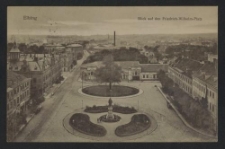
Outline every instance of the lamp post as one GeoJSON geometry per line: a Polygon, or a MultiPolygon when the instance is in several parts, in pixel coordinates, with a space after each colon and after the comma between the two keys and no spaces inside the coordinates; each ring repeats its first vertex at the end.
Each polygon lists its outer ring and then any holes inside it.
{"type": "Polygon", "coordinates": [[[139,98],[138,100],[138,111],[139,109],[139,98]]]}
{"type": "Polygon", "coordinates": [[[83,108],[83,98],[82,100],[82,110],[83,108]]]}
{"type": "Polygon", "coordinates": [[[82,72],[82,90],[83,88],[83,70],[82,72]]]}

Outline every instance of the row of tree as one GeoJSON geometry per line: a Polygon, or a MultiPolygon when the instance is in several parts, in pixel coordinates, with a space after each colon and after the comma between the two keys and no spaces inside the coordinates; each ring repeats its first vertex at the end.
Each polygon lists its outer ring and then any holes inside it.
{"type": "MultiPolygon", "coordinates": [[[[34,45],[28,46],[24,43],[19,43],[17,46],[17,47],[20,51],[22,53],[28,54],[32,53],[39,54],[48,53],[48,51],[43,47],[45,46],[40,46],[34,45]]],[[[7,46],[7,52],[10,52],[11,49],[17,45],[14,43],[8,43],[7,46]]]]}
{"type": "Polygon", "coordinates": [[[102,61],[104,57],[108,55],[112,55],[113,56],[115,61],[139,61],[141,63],[148,63],[148,58],[145,56],[141,54],[140,53],[138,49],[134,48],[130,48],[128,49],[124,48],[120,48],[120,49],[109,51],[111,50],[103,50],[99,52],[94,53],[94,54],[89,56],[84,62],[85,63],[89,63],[97,61],[102,61]]]}
{"type": "Polygon", "coordinates": [[[179,111],[193,126],[207,130],[213,132],[215,124],[214,123],[213,118],[209,112],[207,108],[208,108],[208,102],[207,97],[199,100],[196,100],[191,97],[187,94],[175,84],[174,83],[166,74],[165,71],[161,70],[158,73],[158,78],[162,85],[162,91],[171,96],[173,96],[173,100],[172,101],[179,111]]]}

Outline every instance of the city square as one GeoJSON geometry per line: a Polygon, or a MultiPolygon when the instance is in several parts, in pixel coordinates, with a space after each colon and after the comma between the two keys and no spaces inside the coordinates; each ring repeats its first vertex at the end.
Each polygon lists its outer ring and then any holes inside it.
{"type": "Polygon", "coordinates": [[[7,142],[117,142],[218,142],[218,56],[217,7],[163,7],[119,7],[102,8],[92,7],[41,7],[8,7],[7,56],[7,113],[6,130],[7,142]],[[199,14],[199,17],[193,17],[189,14],[199,14]],[[150,14],[149,18],[142,15],[146,13],[150,14]],[[184,17],[177,17],[176,14],[182,14],[184,17]],[[156,17],[150,16],[153,14],[160,14],[156,17]],[[163,14],[171,14],[168,18],[163,14]],[[81,13],[87,17],[80,17],[81,13]],[[33,15],[24,14],[28,12],[33,15]]]}
{"type": "MultiPolygon", "coordinates": [[[[63,125],[63,119],[69,114],[77,110],[80,111],[86,107],[84,106],[103,105],[108,103],[108,98],[89,97],[78,93],[79,87],[81,89],[82,83],[79,79],[79,74],[75,70],[77,70],[79,66],[77,66],[74,70],[66,80],[64,84],[56,91],[54,96],[47,99],[43,104],[43,109],[36,117],[32,119],[23,131],[18,137],[16,141],[21,142],[25,142],[29,141],[34,142],[94,142],[98,141],[103,142],[112,141],[112,142],[116,141],[121,142],[111,131],[112,136],[110,136],[110,139],[101,139],[97,140],[90,137],[86,138],[78,133],[73,135],[66,130],[63,125]]],[[[154,116],[157,122],[157,127],[152,133],[148,134],[148,132],[138,135],[137,138],[129,139],[122,139],[123,141],[130,142],[166,142],[183,141],[198,142],[202,141],[207,142],[215,141],[215,139],[200,134],[188,128],[176,114],[173,110],[167,108],[166,101],[155,85],[160,86],[160,82],[156,81],[148,81],[144,82],[138,81],[132,82],[121,82],[120,84],[137,87],[143,90],[143,93],[138,96],[127,98],[119,98],[113,99],[112,97],[114,103],[127,106],[133,106],[141,112],[149,113],[154,116]]],[[[96,83],[84,82],[84,86],[88,86],[93,84],[96,85],[96,83]]],[[[93,116],[91,120],[96,121],[97,116],[93,116]]],[[[106,129],[110,131],[110,124],[106,129]]]]}

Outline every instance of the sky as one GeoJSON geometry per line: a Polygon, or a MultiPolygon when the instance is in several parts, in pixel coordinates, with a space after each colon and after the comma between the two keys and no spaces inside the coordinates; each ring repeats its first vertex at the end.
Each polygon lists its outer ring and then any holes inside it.
{"type": "Polygon", "coordinates": [[[152,7],[148,6],[142,7],[92,7],[81,7],[77,6],[75,7],[71,6],[67,7],[48,7],[46,6],[36,7],[25,6],[27,7],[10,6],[7,10],[7,31],[8,35],[14,34],[35,35],[80,35],[84,36],[89,35],[100,35],[113,34],[114,30],[118,35],[133,34],[181,34],[204,33],[217,33],[218,27],[218,7],[214,6],[200,6],[202,7],[195,6],[189,7],[185,6],[181,7],[152,7]],[[162,17],[167,18],[184,17],[195,18],[201,18],[201,21],[197,20],[163,20],[162,17]],[[24,16],[37,17],[37,19],[24,20],[24,16]],[[138,17],[147,18],[153,18],[153,20],[138,20],[138,17]],[[154,20],[155,17],[161,18],[161,20],[154,20]]]}

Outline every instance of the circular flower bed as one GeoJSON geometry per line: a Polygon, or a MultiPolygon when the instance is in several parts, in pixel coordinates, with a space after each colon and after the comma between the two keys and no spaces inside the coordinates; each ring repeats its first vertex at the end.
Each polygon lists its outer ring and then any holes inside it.
{"type": "Polygon", "coordinates": [[[139,93],[139,89],[133,88],[134,87],[122,86],[116,85],[112,86],[112,88],[110,92],[109,86],[105,85],[99,85],[97,86],[93,86],[87,87],[83,89],[82,90],[83,93],[94,96],[106,97],[110,97],[110,93],[111,95],[111,97],[120,97],[125,96],[134,95],[139,93]]]}
{"type": "Polygon", "coordinates": [[[132,121],[127,124],[123,125],[122,125],[116,128],[115,133],[118,136],[122,137],[127,136],[134,135],[138,133],[140,133],[146,130],[151,126],[151,122],[147,115],[143,114],[137,114],[133,116],[132,116],[131,120],[132,121]]]}
{"type": "Polygon", "coordinates": [[[93,136],[105,136],[106,134],[106,130],[103,126],[97,125],[93,123],[90,121],[90,117],[86,114],[78,113],[72,115],[69,122],[70,124],[73,128],[74,129],[82,133],[93,136]]]}
{"type": "Polygon", "coordinates": [[[114,118],[112,119],[107,119],[107,115],[104,115],[100,117],[100,121],[112,123],[113,122],[117,122],[122,118],[120,116],[113,114],[114,118]]]}

